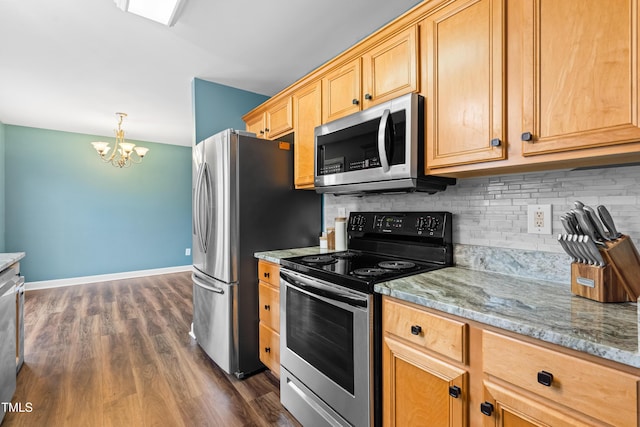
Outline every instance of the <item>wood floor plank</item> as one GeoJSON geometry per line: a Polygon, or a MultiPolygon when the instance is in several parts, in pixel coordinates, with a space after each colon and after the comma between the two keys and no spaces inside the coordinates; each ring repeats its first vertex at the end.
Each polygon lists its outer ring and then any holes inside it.
{"type": "Polygon", "coordinates": [[[2,427],[29,426],[164,426],[172,427],[211,426],[300,426],[279,403],[279,384],[276,378],[265,372],[240,380],[225,373],[213,363],[188,334],[192,318],[192,286],[190,272],[26,292],[25,302],[25,363],[19,375],[13,403],[31,403],[33,410],[29,413],[7,413],[2,427]]]}

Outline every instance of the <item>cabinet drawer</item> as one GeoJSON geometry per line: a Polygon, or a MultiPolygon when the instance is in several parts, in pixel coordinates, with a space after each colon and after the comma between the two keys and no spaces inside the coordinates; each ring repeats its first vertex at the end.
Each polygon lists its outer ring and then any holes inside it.
{"type": "Polygon", "coordinates": [[[275,374],[279,377],[280,371],[279,334],[261,322],[260,321],[259,328],[260,356],[261,362],[271,370],[275,374]]]}
{"type": "Polygon", "coordinates": [[[466,351],[466,324],[423,311],[385,297],[383,309],[383,330],[413,343],[424,347],[459,362],[464,362],[466,351]]]}
{"type": "Polygon", "coordinates": [[[261,281],[268,283],[274,286],[279,288],[279,265],[267,261],[259,260],[258,265],[258,276],[261,281]]]}
{"type": "Polygon", "coordinates": [[[636,426],[638,418],[638,385],[639,377],[569,355],[486,331],[483,334],[483,366],[485,372],[512,384],[615,426],[636,426]],[[548,373],[553,376],[549,386],[541,384],[550,378],[548,373]]]}
{"type": "Polygon", "coordinates": [[[279,313],[279,290],[261,281],[259,283],[259,317],[260,321],[275,331],[279,333],[279,324],[280,320],[279,313]]]}

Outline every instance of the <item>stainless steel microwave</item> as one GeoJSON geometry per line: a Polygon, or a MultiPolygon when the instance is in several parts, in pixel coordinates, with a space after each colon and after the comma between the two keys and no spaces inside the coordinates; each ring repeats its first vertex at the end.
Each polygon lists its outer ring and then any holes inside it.
{"type": "Polygon", "coordinates": [[[424,123],[424,98],[416,94],[408,94],[392,100],[328,123],[315,128],[315,151],[314,182],[317,193],[348,194],[360,194],[374,192],[406,192],[419,191],[433,193],[446,189],[447,185],[455,184],[455,178],[424,176],[424,151],[423,147],[424,123]]]}

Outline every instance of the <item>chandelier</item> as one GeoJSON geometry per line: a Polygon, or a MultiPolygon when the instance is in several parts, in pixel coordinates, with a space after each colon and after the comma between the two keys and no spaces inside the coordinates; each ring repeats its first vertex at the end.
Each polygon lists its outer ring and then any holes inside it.
{"type": "Polygon", "coordinates": [[[91,143],[96,150],[102,160],[113,165],[115,167],[128,167],[135,163],[141,163],[143,158],[149,150],[148,148],[135,146],[133,143],[126,142],[124,138],[124,131],[121,127],[124,118],[128,114],[119,112],[115,114],[118,116],[118,127],[115,131],[116,137],[115,145],[112,151],[108,142],[93,142],[91,143]],[[107,154],[111,149],[111,155],[107,154]]]}

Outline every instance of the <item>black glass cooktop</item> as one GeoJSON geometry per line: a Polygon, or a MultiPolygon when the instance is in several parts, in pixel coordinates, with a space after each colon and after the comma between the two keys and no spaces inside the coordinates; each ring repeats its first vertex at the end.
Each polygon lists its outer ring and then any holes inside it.
{"type": "Polygon", "coordinates": [[[307,275],[316,278],[363,292],[372,293],[374,284],[407,276],[442,268],[443,265],[406,259],[382,254],[353,250],[308,256],[303,256],[281,259],[280,264],[284,267],[307,275]]]}

